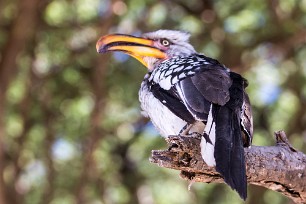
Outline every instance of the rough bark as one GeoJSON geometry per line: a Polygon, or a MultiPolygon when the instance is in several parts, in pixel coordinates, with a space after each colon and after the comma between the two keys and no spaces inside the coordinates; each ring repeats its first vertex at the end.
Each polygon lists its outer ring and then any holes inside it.
{"type": "MultiPolygon", "coordinates": [[[[276,146],[254,146],[245,149],[246,165],[248,183],[260,186],[279,192],[290,198],[296,203],[306,203],[306,155],[295,149],[290,145],[284,132],[283,131],[275,132],[276,142],[276,146]]],[[[220,174],[216,171],[214,167],[210,167],[206,165],[201,156],[200,149],[200,139],[197,137],[175,136],[170,136],[167,140],[169,147],[167,150],[153,150],[150,161],[162,167],[181,170],[181,177],[192,182],[200,182],[209,183],[213,182],[220,183],[224,182],[220,174]]]]}

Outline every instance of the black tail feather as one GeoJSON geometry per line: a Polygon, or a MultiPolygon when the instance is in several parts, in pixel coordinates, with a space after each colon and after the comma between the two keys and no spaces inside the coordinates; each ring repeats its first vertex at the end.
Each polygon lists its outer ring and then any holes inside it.
{"type": "Polygon", "coordinates": [[[214,154],[216,162],[216,170],[223,176],[226,183],[239,193],[240,197],[245,200],[247,196],[247,185],[244,154],[241,129],[240,126],[240,120],[239,116],[236,111],[227,106],[222,106],[214,105],[216,112],[216,133],[215,152],[214,154]]]}
{"type": "Polygon", "coordinates": [[[247,186],[246,171],[244,154],[243,141],[241,129],[241,109],[243,104],[244,96],[244,89],[243,78],[238,74],[230,72],[231,79],[233,80],[232,86],[230,88],[230,100],[223,106],[213,105],[216,110],[215,114],[216,124],[216,135],[215,150],[214,154],[216,162],[216,170],[223,176],[226,183],[239,193],[240,197],[245,200],[247,196],[247,186]]]}

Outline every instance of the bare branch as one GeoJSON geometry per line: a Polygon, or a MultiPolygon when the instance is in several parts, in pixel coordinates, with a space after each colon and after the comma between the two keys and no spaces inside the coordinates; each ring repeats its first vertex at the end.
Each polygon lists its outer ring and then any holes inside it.
{"type": "MultiPolygon", "coordinates": [[[[248,183],[265,187],[272,190],[279,192],[290,198],[296,203],[306,203],[306,155],[295,149],[290,145],[284,131],[279,131],[275,132],[276,142],[276,146],[254,146],[245,149],[246,165],[248,183]]],[[[200,140],[198,137],[176,136],[171,136],[166,140],[169,146],[168,150],[153,150],[150,161],[162,167],[181,170],[181,177],[187,180],[195,182],[202,182],[209,183],[213,182],[220,183],[224,182],[220,174],[216,172],[214,167],[210,167],[206,165],[201,156],[200,149],[200,140]]]]}

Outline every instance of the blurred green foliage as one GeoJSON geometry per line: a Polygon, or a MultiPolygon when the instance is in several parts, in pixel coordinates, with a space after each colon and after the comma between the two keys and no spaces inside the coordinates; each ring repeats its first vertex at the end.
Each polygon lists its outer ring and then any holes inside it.
{"type": "MultiPolygon", "coordinates": [[[[4,119],[6,133],[3,143],[5,154],[4,179],[9,203],[41,203],[62,204],[85,203],[91,204],[134,203],[146,204],[221,203],[243,203],[236,193],[223,184],[212,184],[194,183],[189,191],[187,182],[179,178],[177,171],[157,167],[148,161],[152,149],[161,149],[166,147],[165,143],[148,121],[141,116],[138,99],[138,90],[146,70],[135,60],[120,54],[101,56],[96,53],[95,44],[100,35],[116,32],[139,35],[143,32],[161,29],[184,29],[192,34],[191,42],[197,50],[217,59],[235,71],[244,75],[249,81],[248,91],[253,105],[255,130],[254,145],[274,145],[273,132],[284,128],[294,146],[305,152],[306,130],[306,48],[305,43],[306,29],[306,0],[246,1],[238,0],[220,1],[203,1],[101,0],[44,0],[38,11],[36,26],[23,49],[19,51],[16,64],[18,70],[11,81],[5,98],[6,102],[4,119]]],[[[10,30],[18,16],[22,0],[5,0],[0,3],[0,61],[7,49],[6,43],[10,37],[10,30]]],[[[246,203],[253,204],[260,196],[263,203],[285,204],[291,202],[278,193],[253,187],[249,191],[249,198],[246,203]]]]}

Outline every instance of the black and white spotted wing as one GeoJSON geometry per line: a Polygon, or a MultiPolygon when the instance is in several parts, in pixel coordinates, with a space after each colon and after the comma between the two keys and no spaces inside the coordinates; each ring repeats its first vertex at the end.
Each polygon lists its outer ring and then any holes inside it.
{"type": "Polygon", "coordinates": [[[192,76],[181,81],[177,85],[180,93],[190,112],[199,120],[206,120],[207,117],[202,118],[201,113],[208,115],[211,103],[219,105],[225,105],[229,101],[230,97],[229,89],[231,85],[231,79],[227,71],[218,67],[204,67],[202,71],[193,76],[192,76]]]}
{"type": "MultiPolygon", "coordinates": [[[[172,106],[174,104],[173,100],[178,100],[180,103],[177,102],[177,107],[181,108],[181,102],[185,105],[185,109],[191,113],[194,119],[202,121],[206,121],[208,116],[211,103],[223,105],[230,99],[229,90],[231,84],[231,80],[229,74],[228,69],[226,68],[216,60],[207,57],[203,55],[193,55],[186,58],[173,58],[162,63],[154,70],[148,80],[152,84],[151,87],[156,87],[157,84],[160,91],[153,91],[153,94],[165,105],[171,110],[177,108],[172,106]],[[174,97],[165,97],[168,95],[172,95],[174,97]]],[[[188,122],[189,115],[185,114],[188,118],[185,118],[172,111],[181,118],[188,122]]]]}

